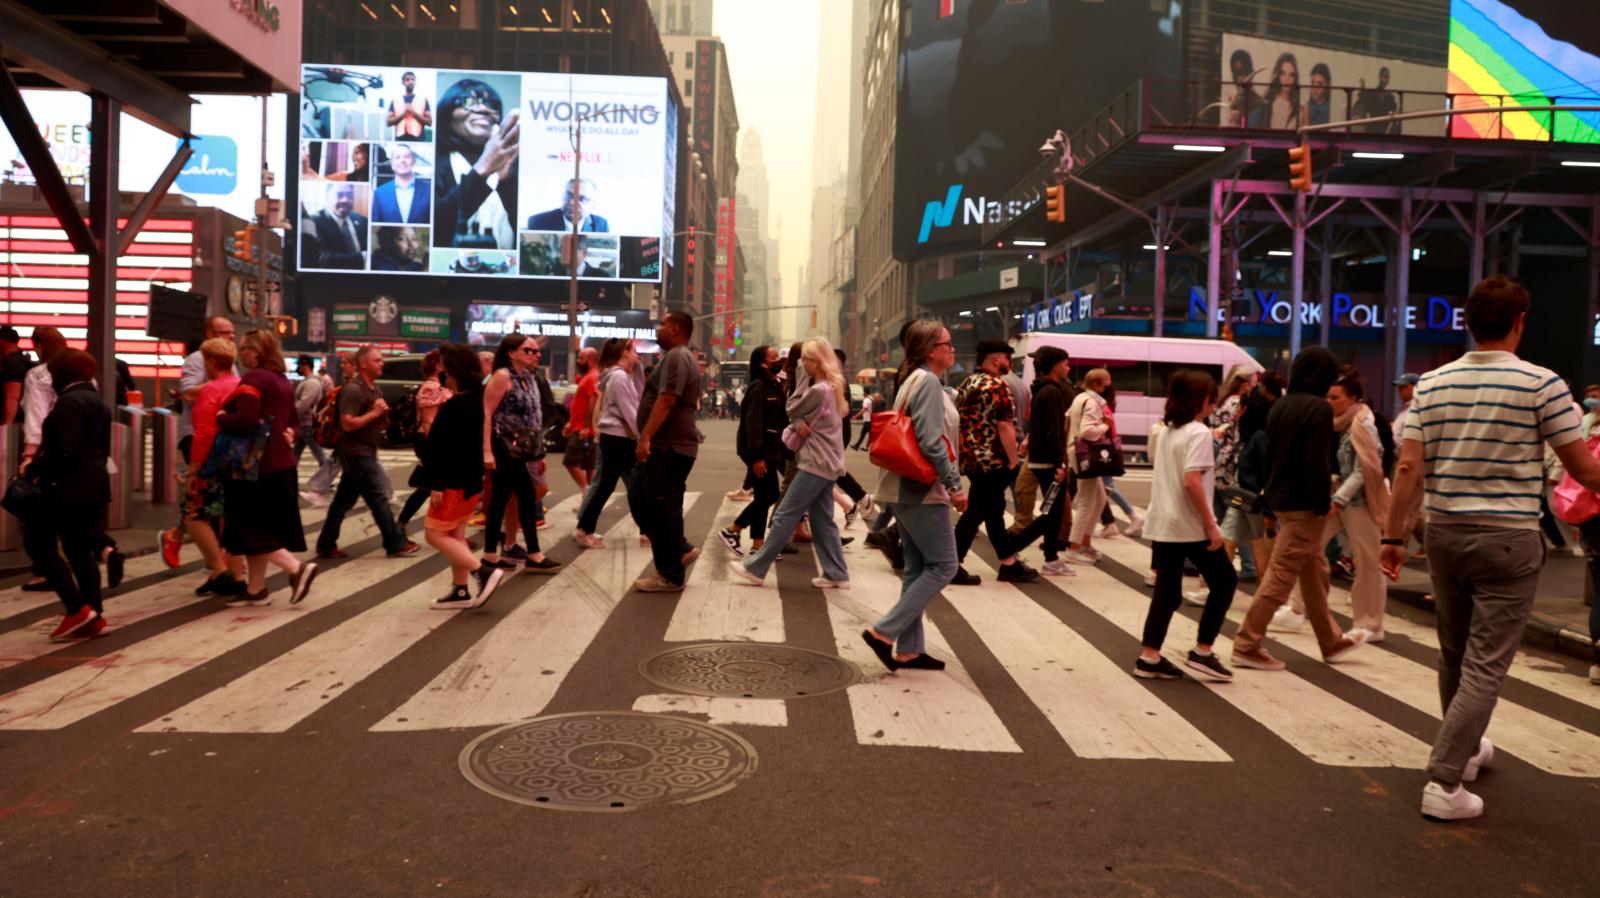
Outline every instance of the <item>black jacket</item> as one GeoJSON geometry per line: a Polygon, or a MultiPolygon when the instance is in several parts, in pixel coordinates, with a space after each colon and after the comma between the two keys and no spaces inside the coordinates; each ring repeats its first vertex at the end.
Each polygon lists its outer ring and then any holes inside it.
{"type": "Polygon", "coordinates": [[[111,495],[107,461],[110,446],[111,414],[97,390],[89,383],[81,382],[67,387],[42,425],[40,449],[29,470],[29,474],[46,492],[48,501],[55,503],[88,504],[109,504],[111,495]]]}
{"type": "Polygon", "coordinates": [[[1066,416],[1071,400],[1066,387],[1047,378],[1039,378],[1033,383],[1028,432],[1028,464],[1035,465],[1062,466],[1066,461],[1066,416]]]}
{"type": "Polygon", "coordinates": [[[418,453],[422,461],[419,482],[411,485],[435,490],[460,489],[467,497],[481,492],[484,477],[482,436],[484,420],[483,392],[481,388],[454,395],[441,406],[418,453]]]}
{"type": "Polygon", "coordinates": [[[740,458],[748,464],[764,459],[770,468],[781,465],[785,457],[786,450],[782,443],[782,432],[788,424],[785,393],[782,385],[773,377],[757,375],[749,383],[741,412],[740,430],[736,448],[740,458]]]}
{"type": "Polygon", "coordinates": [[[1338,375],[1339,363],[1332,353],[1321,347],[1310,347],[1293,360],[1287,394],[1273,404],[1266,426],[1266,503],[1271,512],[1308,511],[1325,516],[1331,507],[1334,435],[1332,410],[1324,397],[1338,375]]]}

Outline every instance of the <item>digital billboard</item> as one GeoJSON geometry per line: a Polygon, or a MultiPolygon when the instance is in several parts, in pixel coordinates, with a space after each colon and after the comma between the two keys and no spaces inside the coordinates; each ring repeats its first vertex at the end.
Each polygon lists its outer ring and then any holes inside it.
{"type": "MultiPolygon", "coordinates": [[[[506,335],[515,332],[535,337],[557,339],[563,352],[571,334],[568,313],[555,306],[485,303],[469,303],[466,310],[466,337],[469,345],[493,347],[506,335]]],[[[583,346],[599,346],[604,340],[614,338],[634,340],[639,353],[657,352],[655,323],[647,309],[594,310],[577,313],[578,335],[583,346]]]]}
{"type": "Polygon", "coordinates": [[[1057,129],[1074,130],[1142,78],[1175,78],[1180,60],[1180,4],[1139,2],[1091,3],[952,3],[947,0],[906,0],[901,9],[895,165],[894,256],[905,261],[941,252],[976,249],[984,224],[1004,222],[1026,210],[1021,203],[1005,209],[1000,198],[1039,164],[1038,147],[1057,129]]]}
{"type": "Polygon", "coordinates": [[[662,239],[671,235],[663,214],[673,203],[662,174],[673,138],[666,80],[657,78],[380,67],[306,65],[302,67],[299,196],[299,270],[566,280],[575,268],[579,279],[659,282],[662,276],[662,239]],[[582,123],[581,161],[573,142],[573,127],[582,123]]]}
{"type": "MultiPolygon", "coordinates": [[[[1445,108],[1445,68],[1332,49],[1229,33],[1222,36],[1220,107],[1223,126],[1262,129],[1293,129],[1309,125],[1445,108]]],[[[1356,129],[1365,133],[1441,135],[1444,129],[1440,119],[1369,123],[1356,129]]]]}
{"type": "MultiPolygon", "coordinates": [[[[1448,65],[1449,90],[1457,95],[1455,108],[1510,105],[1600,105],[1600,44],[1594,8],[1588,4],[1525,0],[1451,0],[1448,65]]],[[[1600,143],[1600,113],[1559,111],[1454,116],[1451,133],[1452,137],[1600,143]]]]}

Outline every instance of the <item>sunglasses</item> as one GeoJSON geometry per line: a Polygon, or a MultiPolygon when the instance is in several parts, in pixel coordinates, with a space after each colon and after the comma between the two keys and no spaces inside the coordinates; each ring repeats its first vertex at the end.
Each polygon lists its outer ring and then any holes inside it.
{"type": "Polygon", "coordinates": [[[542,352],[540,349],[531,347],[525,347],[518,350],[519,353],[530,355],[538,355],[542,352]]]}

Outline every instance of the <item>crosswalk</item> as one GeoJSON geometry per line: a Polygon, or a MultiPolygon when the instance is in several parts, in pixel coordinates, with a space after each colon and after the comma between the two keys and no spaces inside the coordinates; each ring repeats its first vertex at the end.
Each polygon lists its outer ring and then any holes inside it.
{"type": "MultiPolygon", "coordinates": [[[[689,493],[685,505],[700,531],[703,552],[680,595],[641,597],[630,590],[651,562],[619,495],[606,510],[605,549],[578,552],[567,537],[576,522],[578,496],[554,503],[541,541],[569,564],[554,577],[516,576],[486,607],[458,614],[434,612],[427,603],[443,589],[447,565],[433,550],[390,560],[376,544],[366,510],[349,518],[346,543],[360,551],[322,574],[305,604],[265,606],[229,609],[192,593],[201,576],[192,546],[175,576],[155,556],[129,561],[129,588],[106,601],[112,638],[64,645],[48,643],[51,595],[0,591],[0,731],[54,731],[106,722],[140,733],[290,733],[320,714],[346,714],[363,684],[389,680],[402,663],[425,666],[405,673],[403,690],[366,690],[358,717],[362,729],[389,734],[491,727],[548,712],[578,675],[601,667],[638,710],[688,714],[733,727],[788,728],[797,700],[849,719],[843,730],[859,747],[1008,755],[1038,750],[1039,731],[1057,740],[1051,750],[1087,759],[1233,764],[1244,740],[1274,740],[1313,764],[1333,767],[1421,769],[1439,713],[1432,629],[1392,614],[1386,625],[1390,643],[1365,648],[1340,665],[1322,666],[1311,634],[1271,634],[1274,650],[1291,662],[1287,672],[1238,671],[1234,683],[1152,683],[1130,677],[1149,592],[1137,584],[1149,560],[1148,546],[1127,538],[1097,542],[1107,559],[1098,566],[1074,566],[1075,576],[1019,585],[999,583],[981,541],[965,562],[983,585],[947,588],[926,624],[927,651],[947,661],[946,670],[885,672],[858,636],[896,602],[901,585],[880,554],[857,543],[846,549],[853,589],[820,591],[805,586],[815,562],[805,551],[777,566],[764,589],[729,580],[729,551],[715,535],[741,508],[720,495],[689,493]],[[636,674],[639,651],[611,659],[607,649],[620,638],[632,645],[735,641],[831,649],[864,672],[843,694],[780,702],[665,694],[636,674]],[[448,655],[416,651],[422,644],[451,646],[448,655]],[[126,708],[137,708],[137,721],[116,717],[126,708]],[[448,630],[464,638],[429,639],[448,630]]],[[[1544,659],[1519,654],[1489,733],[1504,752],[1556,777],[1600,777],[1600,690],[1544,659]]],[[[1169,652],[1185,650],[1196,638],[1197,619],[1180,613],[1170,629],[1169,652]]],[[[1250,599],[1241,592],[1228,618],[1236,626],[1250,599]]],[[[313,532],[325,510],[307,508],[302,521],[313,532]]],[[[1349,595],[1335,586],[1335,607],[1349,595]]]]}

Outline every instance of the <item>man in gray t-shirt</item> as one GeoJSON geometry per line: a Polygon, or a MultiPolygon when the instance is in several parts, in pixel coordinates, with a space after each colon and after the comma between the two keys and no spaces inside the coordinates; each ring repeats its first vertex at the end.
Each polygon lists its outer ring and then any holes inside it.
{"type": "Polygon", "coordinates": [[[636,451],[643,469],[633,483],[630,505],[645,510],[644,531],[651,541],[656,573],[636,581],[635,588],[647,592],[674,592],[683,590],[686,566],[697,554],[684,539],[682,506],[687,478],[694,465],[700,438],[693,417],[702,386],[697,361],[688,347],[694,320],[684,312],[668,313],[657,327],[657,340],[666,352],[647,380],[637,415],[640,433],[636,451]]]}

